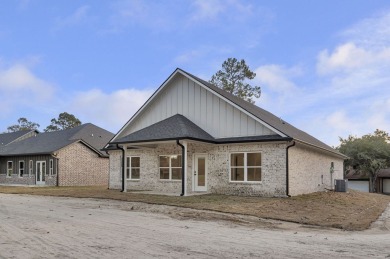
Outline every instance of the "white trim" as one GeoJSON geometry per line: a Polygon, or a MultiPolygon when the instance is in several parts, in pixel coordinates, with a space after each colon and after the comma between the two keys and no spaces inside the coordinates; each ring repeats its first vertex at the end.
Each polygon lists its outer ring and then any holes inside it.
{"type": "MultiPolygon", "coordinates": [[[[183,167],[172,167],[171,161],[173,156],[182,156],[182,154],[172,154],[170,155],[159,155],[158,164],[158,168],[159,180],[164,181],[180,181],[183,179],[172,179],[172,169],[180,169],[183,167]],[[160,164],[160,158],[165,156],[165,157],[169,157],[169,166],[167,167],[161,167],[160,164]],[[169,178],[167,179],[162,179],[160,174],[160,170],[161,168],[168,169],[169,171],[169,178]]],[[[181,163],[181,158],[180,161],[181,163]]],[[[181,174],[180,175],[181,177],[181,174]]]]}
{"type": "Polygon", "coordinates": [[[19,168],[18,173],[18,177],[21,178],[22,178],[25,172],[25,161],[23,160],[19,160],[18,163],[18,170],[19,168]],[[23,174],[21,177],[21,168],[20,166],[22,161],[23,165],[23,174]]]}
{"type": "Polygon", "coordinates": [[[194,192],[207,192],[208,169],[208,166],[207,153],[195,153],[193,154],[193,158],[192,169],[193,167],[192,174],[192,188],[194,192]],[[204,188],[202,188],[196,185],[197,181],[196,180],[195,173],[195,169],[197,169],[197,157],[204,157],[205,159],[205,184],[204,188]]]}
{"type": "Polygon", "coordinates": [[[262,164],[263,160],[263,155],[261,151],[248,151],[242,152],[239,151],[229,152],[229,183],[251,183],[255,184],[257,183],[261,183],[263,179],[263,168],[262,164]],[[231,155],[234,154],[244,154],[244,165],[242,166],[236,166],[232,168],[243,168],[244,170],[244,179],[243,181],[235,180],[231,180],[231,168],[232,170],[231,161],[231,155]],[[248,166],[247,163],[247,154],[249,153],[259,153],[261,156],[261,165],[259,166],[248,166]],[[248,173],[248,168],[260,168],[261,170],[261,180],[259,181],[248,181],[247,177],[248,173]]]}
{"type": "Polygon", "coordinates": [[[13,161],[7,161],[7,168],[6,166],[7,170],[6,173],[6,177],[12,177],[13,171],[13,161]],[[11,163],[11,168],[8,167],[9,163],[11,163]],[[11,174],[9,176],[9,170],[11,170],[11,174]]]}
{"type": "Polygon", "coordinates": [[[36,175],[35,173],[36,183],[38,185],[44,185],[46,181],[47,164],[45,160],[40,160],[42,161],[36,161],[36,175]],[[41,169],[40,181],[37,180],[38,176],[38,168],[40,169],[41,169]],[[45,164],[45,165],[44,169],[45,169],[43,172],[43,164],[45,164]],[[40,164],[39,168],[38,165],[38,164],[40,164]],[[44,179],[44,180],[41,179],[45,178],[44,179]]]}
{"type": "Polygon", "coordinates": [[[141,176],[141,157],[139,156],[133,155],[129,155],[131,156],[126,156],[125,165],[125,179],[128,180],[139,181],[141,176]],[[139,178],[136,178],[138,179],[132,177],[132,171],[133,167],[131,166],[131,162],[132,158],[139,158],[140,162],[140,166],[139,167],[134,167],[134,169],[136,169],[138,168],[140,173],[139,178]],[[129,179],[127,176],[127,170],[129,170],[129,179]],[[129,165],[127,162],[129,157],[129,165]]]}
{"type": "Polygon", "coordinates": [[[184,196],[187,196],[187,167],[188,169],[187,162],[187,155],[188,157],[187,151],[188,153],[187,141],[182,141],[182,145],[184,146],[184,155],[185,153],[184,160],[184,187],[185,185],[184,192],[184,196]]]}

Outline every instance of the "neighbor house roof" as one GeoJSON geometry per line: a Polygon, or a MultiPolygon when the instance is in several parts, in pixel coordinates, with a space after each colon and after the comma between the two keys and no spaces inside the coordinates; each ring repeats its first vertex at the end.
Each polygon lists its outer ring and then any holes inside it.
{"type": "Polygon", "coordinates": [[[88,146],[101,156],[107,156],[101,150],[108,141],[112,138],[113,134],[105,130],[90,123],[88,123],[70,129],[43,133],[38,134],[34,137],[32,137],[7,145],[0,150],[0,156],[28,155],[49,154],[54,152],[66,146],[75,142],[81,142],[88,146]]]}
{"type": "MultiPolygon", "coordinates": [[[[172,78],[178,73],[183,75],[198,83],[202,86],[208,89],[229,102],[230,102],[239,107],[249,114],[253,116],[279,134],[280,132],[279,140],[280,138],[289,139],[293,139],[305,144],[307,144],[343,157],[348,158],[331,147],[305,132],[296,128],[287,122],[267,111],[255,105],[235,96],[232,94],[222,89],[179,68],[177,68],[170,76],[155,92],[148,100],[132,117],[122,128],[117,135],[121,133],[123,129],[127,127],[132,121],[143,109],[172,78]]],[[[241,139],[247,139],[247,141],[257,141],[258,138],[268,138],[271,140],[275,139],[274,135],[270,136],[250,136],[241,139]]],[[[114,138],[111,143],[116,143],[120,140],[114,138]]],[[[129,139],[132,134],[137,133],[135,132],[128,135],[129,139]]],[[[121,138],[123,141],[127,136],[121,138]]],[[[233,138],[238,141],[239,141],[239,138],[233,138]]]]}
{"type": "Polygon", "coordinates": [[[38,131],[34,130],[21,130],[23,131],[19,131],[10,133],[6,133],[0,134],[0,147],[7,145],[12,142],[25,135],[33,131],[38,133],[38,131]]]}
{"type": "Polygon", "coordinates": [[[217,139],[206,132],[197,125],[184,116],[179,114],[173,116],[130,134],[124,137],[111,142],[111,144],[132,143],[162,141],[181,139],[199,140],[200,141],[212,143],[224,143],[258,141],[270,141],[285,140],[287,139],[276,135],[254,136],[247,137],[221,138],[217,139]]]}
{"type": "Polygon", "coordinates": [[[378,174],[378,177],[390,177],[390,168],[385,168],[387,169],[381,169],[378,174]]]}

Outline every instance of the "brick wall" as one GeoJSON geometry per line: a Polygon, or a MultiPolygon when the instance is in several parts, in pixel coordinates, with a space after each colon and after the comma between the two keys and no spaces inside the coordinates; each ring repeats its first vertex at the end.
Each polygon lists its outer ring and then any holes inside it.
{"type": "MultiPolygon", "coordinates": [[[[196,153],[205,153],[208,165],[207,184],[207,191],[213,193],[239,195],[266,196],[284,196],[286,191],[285,186],[285,144],[245,144],[217,145],[188,143],[187,170],[187,193],[193,193],[193,155],[196,153]],[[229,169],[229,157],[231,152],[249,152],[251,151],[258,151],[262,153],[262,181],[258,183],[238,183],[229,181],[230,174],[229,169]]],[[[181,154],[181,148],[175,144],[163,144],[154,149],[137,149],[127,150],[127,156],[140,156],[141,166],[141,171],[140,180],[126,180],[128,190],[151,190],[166,193],[181,193],[181,181],[159,180],[159,155],[166,155],[181,154]]],[[[110,151],[110,188],[118,190],[121,186],[121,151],[110,151]]]]}
{"type": "Polygon", "coordinates": [[[289,189],[290,195],[296,195],[320,191],[324,191],[325,188],[330,189],[332,188],[330,168],[331,166],[331,162],[334,162],[334,166],[335,170],[332,176],[332,183],[334,179],[343,179],[343,159],[335,156],[329,153],[321,152],[319,150],[303,145],[297,143],[296,146],[289,148],[289,189]]]}
{"type": "Polygon", "coordinates": [[[59,160],[58,162],[59,176],[59,186],[77,186],[100,185],[108,185],[109,159],[100,157],[88,147],[78,142],[76,142],[60,150],[57,156],[59,160]]]}

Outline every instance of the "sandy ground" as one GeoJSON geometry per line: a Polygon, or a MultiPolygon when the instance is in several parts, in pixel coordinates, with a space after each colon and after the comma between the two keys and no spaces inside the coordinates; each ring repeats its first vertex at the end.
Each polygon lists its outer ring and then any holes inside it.
{"type": "Polygon", "coordinates": [[[331,229],[324,229],[296,224],[228,214],[210,212],[159,205],[153,205],[107,200],[84,199],[20,195],[0,194],[0,258],[206,258],[243,258],[247,257],[274,258],[340,258],[390,258],[390,207],[368,231],[353,232],[331,229]]]}

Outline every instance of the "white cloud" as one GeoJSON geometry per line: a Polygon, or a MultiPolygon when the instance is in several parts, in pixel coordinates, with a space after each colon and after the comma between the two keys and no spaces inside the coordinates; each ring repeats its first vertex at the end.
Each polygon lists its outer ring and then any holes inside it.
{"type": "Polygon", "coordinates": [[[39,78],[30,71],[30,69],[24,65],[20,64],[16,64],[6,69],[0,70],[0,91],[4,94],[15,96],[19,98],[23,97],[27,98],[34,97],[40,100],[47,99],[52,95],[54,89],[51,84],[39,78]]]}
{"type": "Polygon", "coordinates": [[[225,1],[215,0],[210,0],[206,1],[202,0],[195,0],[192,5],[194,7],[194,11],[191,18],[192,21],[206,20],[213,19],[217,18],[219,14],[225,11],[226,9],[226,5],[225,1]]]}
{"type": "Polygon", "coordinates": [[[361,47],[357,47],[354,42],[349,42],[338,46],[333,53],[329,53],[329,51],[325,50],[321,51],[318,57],[317,71],[321,75],[336,73],[349,73],[356,72],[357,69],[373,70],[383,66],[390,66],[390,47],[385,47],[379,50],[372,50],[368,48],[361,47]]]}
{"type": "Polygon", "coordinates": [[[146,101],[151,95],[153,91],[150,90],[124,89],[115,91],[111,93],[105,93],[98,89],[92,89],[92,90],[77,93],[73,99],[69,104],[69,109],[75,114],[84,122],[91,122],[112,131],[118,131],[130,118],[146,101]]]}
{"type": "Polygon", "coordinates": [[[302,74],[302,70],[298,67],[286,68],[282,66],[272,64],[270,65],[265,65],[255,69],[256,76],[255,81],[262,85],[266,86],[268,90],[274,91],[282,93],[289,93],[293,91],[297,90],[297,86],[295,84],[291,79],[302,74]]]}
{"type": "Polygon", "coordinates": [[[114,2],[111,6],[112,14],[110,20],[110,27],[109,32],[119,32],[129,26],[139,25],[158,30],[159,31],[172,29],[175,25],[181,23],[177,20],[180,17],[175,17],[173,11],[175,8],[175,4],[168,1],[158,2],[135,0],[122,0],[114,2]]]}
{"type": "MultiPolygon", "coordinates": [[[[8,67],[0,67],[0,96],[2,97],[1,104],[1,110],[0,117],[5,118],[12,114],[25,111],[26,109],[31,110],[41,109],[45,104],[49,104],[55,90],[53,85],[35,75],[29,68],[29,67],[23,64],[15,64],[8,67]]],[[[20,117],[26,115],[18,115],[20,117]]]]}
{"type": "Polygon", "coordinates": [[[85,5],[82,6],[78,7],[73,13],[66,17],[63,17],[57,18],[56,24],[56,28],[54,29],[58,30],[64,27],[72,26],[77,25],[84,22],[88,19],[88,12],[91,6],[85,5]]]}

